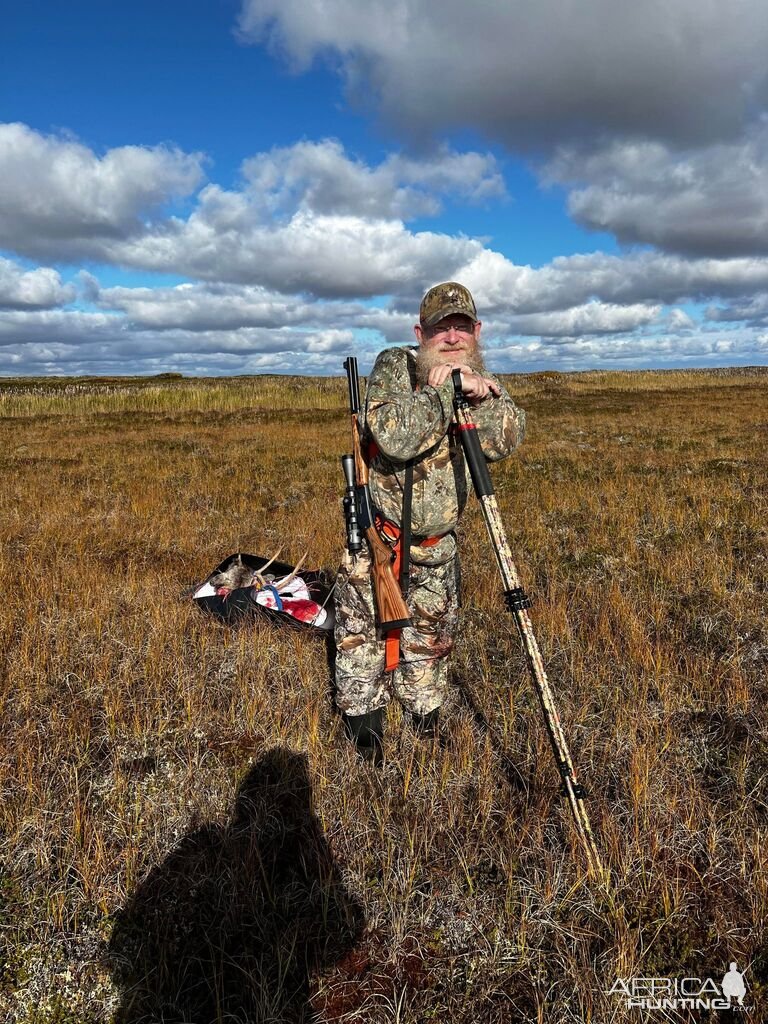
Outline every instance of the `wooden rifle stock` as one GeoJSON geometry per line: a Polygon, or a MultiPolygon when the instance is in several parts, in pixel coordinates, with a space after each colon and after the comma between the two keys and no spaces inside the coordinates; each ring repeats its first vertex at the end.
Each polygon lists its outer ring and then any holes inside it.
{"type": "Polygon", "coordinates": [[[356,358],[350,356],[344,363],[349,385],[353,440],[353,453],[359,518],[369,544],[372,560],[371,575],[378,620],[378,630],[382,634],[411,625],[410,614],[393,571],[394,554],[391,547],[381,537],[376,529],[369,491],[369,469],[361,447],[361,430],[359,420],[359,393],[356,358]]]}
{"type": "Polygon", "coordinates": [[[378,616],[378,628],[383,633],[406,627],[411,624],[410,614],[393,571],[392,564],[393,553],[388,544],[380,538],[374,525],[366,530],[366,536],[369,542],[372,556],[371,576],[378,616]]]}

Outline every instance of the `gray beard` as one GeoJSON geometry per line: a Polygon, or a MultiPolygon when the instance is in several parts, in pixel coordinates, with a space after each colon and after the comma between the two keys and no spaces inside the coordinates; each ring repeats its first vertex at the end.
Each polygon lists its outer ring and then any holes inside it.
{"type": "Polygon", "coordinates": [[[419,385],[424,386],[427,382],[429,372],[433,367],[447,363],[457,362],[468,365],[477,373],[484,374],[486,370],[483,357],[478,345],[476,344],[470,351],[461,353],[441,352],[420,347],[416,352],[416,377],[419,385]]]}

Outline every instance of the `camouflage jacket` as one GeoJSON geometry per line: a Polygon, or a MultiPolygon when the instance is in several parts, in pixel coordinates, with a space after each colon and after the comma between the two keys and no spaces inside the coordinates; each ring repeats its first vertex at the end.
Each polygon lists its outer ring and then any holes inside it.
{"type": "MultiPolygon", "coordinates": [[[[387,519],[399,525],[402,515],[405,462],[413,459],[412,534],[416,538],[447,534],[438,544],[429,548],[411,547],[411,559],[418,564],[439,564],[451,558],[456,549],[454,531],[472,486],[459,439],[450,428],[453,421],[453,385],[450,377],[439,387],[428,385],[416,390],[415,349],[389,348],[380,353],[368,380],[365,408],[365,424],[368,437],[374,440],[379,450],[370,464],[370,486],[373,503],[387,519]]],[[[499,460],[509,455],[524,438],[525,416],[494,376],[485,372],[486,376],[498,383],[503,393],[498,397],[490,396],[472,410],[484,454],[489,461],[499,460]]]]}

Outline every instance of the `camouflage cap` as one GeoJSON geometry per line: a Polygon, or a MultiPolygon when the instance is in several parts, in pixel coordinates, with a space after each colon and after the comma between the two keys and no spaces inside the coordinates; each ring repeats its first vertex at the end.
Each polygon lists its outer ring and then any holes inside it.
{"type": "Polygon", "coordinates": [[[474,323],[478,322],[475,304],[471,294],[467,288],[456,282],[445,282],[430,288],[424,296],[421,303],[419,316],[421,325],[425,327],[433,326],[445,317],[454,314],[460,314],[468,316],[474,323]]]}

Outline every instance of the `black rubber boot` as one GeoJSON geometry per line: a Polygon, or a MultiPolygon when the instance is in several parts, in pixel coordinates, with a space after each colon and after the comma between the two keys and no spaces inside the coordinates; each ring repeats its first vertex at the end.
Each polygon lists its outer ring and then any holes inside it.
{"type": "Polygon", "coordinates": [[[383,763],[383,740],[385,713],[385,708],[383,707],[359,716],[343,715],[345,730],[348,736],[355,744],[359,754],[362,759],[373,764],[378,767],[383,763]]]}
{"type": "Polygon", "coordinates": [[[413,729],[417,736],[424,738],[434,738],[438,736],[439,707],[425,714],[420,714],[415,712],[411,712],[411,720],[413,729]]]}

